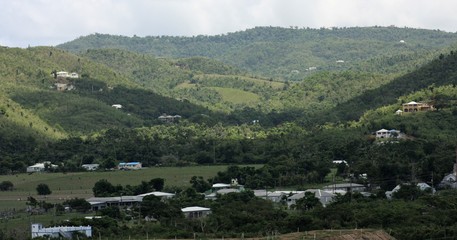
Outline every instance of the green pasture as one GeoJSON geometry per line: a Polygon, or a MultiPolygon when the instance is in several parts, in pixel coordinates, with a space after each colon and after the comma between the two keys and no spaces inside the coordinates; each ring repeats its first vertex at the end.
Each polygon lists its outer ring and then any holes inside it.
{"type": "Polygon", "coordinates": [[[200,81],[205,81],[210,82],[213,80],[222,79],[226,79],[231,78],[236,80],[240,80],[252,83],[261,86],[267,86],[278,90],[283,89],[283,88],[285,84],[283,82],[264,80],[266,79],[261,79],[244,76],[233,75],[229,75],[209,74],[203,74],[205,75],[201,75],[194,77],[196,78],[200,81]]]}
{"type": "MultiPolygon", "coordinates": [[[[175,186],[180,187],[190,186],[189,180],[194,176],[201,176],[206,179],[214,177],[220,171],[226,170],[227,165],[217,165],[213,166],[172,167],[161,167],[145,168],[140,170],[124,171],[114,170],[116,171],[93,172],[55,173],[41,173],[9,175],[4,175],[0,176],[0,182],[5,181],[11,181],[15,189],[12,191],[0,192],[0,209],[7,209],[25,207],[25,202],[28,196],[32,196],[40,200],[45,200],[51,202],[61,202],[67,199],[78,197],[83,198],[87,198],[92,196],[92,188],[97,181],[101,179],[106,179],[114,185],[137,185],[144,181],[148,181],[154,178],[161,178],[165,179],[165,187],[175,186]],[[41,183],[45,183],[50,187],[52,194],[46,197],[38,197],[36,191],[36,186],[41,183]]],[[[249,165],[259,167],[262,165],[249,165]]]]}
{"type": "Polygon", "coordinates": [[[256,103],[260,101],[260,96],[254,93],[249,92],[237,89],[230,88],[214,87],[208,87],[208,89],[211,89],[217,91],[225,102],[230,102],[236,104],[245,104],[256,103]]]}

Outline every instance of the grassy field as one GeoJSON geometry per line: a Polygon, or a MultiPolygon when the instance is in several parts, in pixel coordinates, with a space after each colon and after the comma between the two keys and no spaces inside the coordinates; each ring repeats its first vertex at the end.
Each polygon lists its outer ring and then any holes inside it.
{"type": "Polygon", "coordinates": [[[206,81],[210,82],[214,79],[225,79],[229,78],[250,82],[260,86],[267,86],[277,90],[282,90],[285,84],[282,82],[275,81],[271,81],[263,79],[253,78],[244,76],[230,75],[207,74],[205,74],[205,75],[201,75],[194,77],[202,81],[206,81]]]}
{"type": "Polygon", "coordinates": [[[216,91],[217,91],[225,102],[230,102],[236,104],[249,104],[256,103],[260,101],[260,97],[257,94],[237,89],[230,88],[212,87],[207,87],[216,91]]]}
{"type": "MultiPolygon", "coordinates": [[[[201,176],[206,179],[214,177],[220,171],[226,170],[227,166],[219,165],[215,166],[172,167],[145,168],[137,171],[118,171],[96,172],[58,173],[39,173],[29,174],[7,175],[0,176],[0,182],[5,181],[12,181],[15,191],[0,192],[0,210],[4,209],[21,208],[25,207],[25,203],[28,196],[32,196],[40,200],[45,199],[42,197],[37,197],[36,186],[41,183],[45,183],[50,187],[52,194],[46,197],[46,201],[53,202],[60,202],[68,199],[77,197],[82,198],[87,198],[92,196],[92,188],[97,181],[101,179],[106,179],[114,185],[137,185],[144,181],[148,181],[154,178],[165,178],[165,187],[170,186],[176,186],[181,187],[190,186],[189,180],[194,176],[201,176]]],[[[262,165],[252,165],[259,167],[262,165]]]]}

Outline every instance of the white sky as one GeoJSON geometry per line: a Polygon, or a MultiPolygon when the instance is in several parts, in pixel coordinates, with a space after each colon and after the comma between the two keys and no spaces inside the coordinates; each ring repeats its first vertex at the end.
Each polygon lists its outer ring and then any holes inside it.
{"type": "Polygon", "coordinates": [[[22,47],[44,45],[52,46],[72,40],[78,37],[94,33],[103,33],[130,36],[146,36],[169,35],[178,36],[213,35],[244,30],[258,26],[276,26],[287,27],[292,26],[318,28],[336,26],[340,27],[365,26],[388,26],[409,27],[431,29],[438,29],[451,32],[457,32],[457,0],[451,0],[0,0],[0,45],[14,47],[22,47]]]}

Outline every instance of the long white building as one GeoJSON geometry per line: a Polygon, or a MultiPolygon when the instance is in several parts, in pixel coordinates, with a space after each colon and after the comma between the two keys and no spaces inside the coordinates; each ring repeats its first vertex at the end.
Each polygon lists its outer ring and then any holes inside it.
{"type": "Polygon", "coordinates": [[[42,224],[36,223],[32,224],[31,225],[31,238],[42,237],[49,237],[56,238],[61,237],[69,239],[72,239],[73,233],[77,232],[85,234],[88,237],[92,237],[92,227],[90,226],[61,226],[44,228],[42,224]]]}

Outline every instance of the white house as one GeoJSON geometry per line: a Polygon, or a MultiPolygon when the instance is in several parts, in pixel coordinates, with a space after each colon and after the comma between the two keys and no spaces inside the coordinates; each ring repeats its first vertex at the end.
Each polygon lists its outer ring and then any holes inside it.
{"type": "Polygon", "coordinates": [[[345,163],[343,164],[348,165],[347,161],[343,160],[333,160],[332,163],[335,164],[339,165],[340,164],[345,163]]]}
{"type": "Polygon", "coordinates": [[[94,171],[98,169],[99,168],[99,164],[84,164],[80,166],[88,171],[94,171]]]}
{"type": "Polygon", "coordinates": [[[60,71],[56,73],[57,78],[58,77],[60,77],[64,78],[69,77],[69,73],[65,71],[60,71]]]}
{"type": "Polygon", "coordinates": [[[276,203],[280,202],[282,200],[283,196],[286,196],[290,194],[290,192],[284,191],[276,191],[270,192],[266,190],[254,190],[253,192],[256,197],[264,199],[269,200],[276,203]]]}
{"type": "Polygon", "coordinates": [[[58,165],[51,164],[50,162],[45,162],[41,163],[37,163],[31,166],[28,166],[26,170],[27,173],[39,172],[43,172],[47,169],[45,168],[52,168],[54,169],[58,167],[58,165]]]}
{"type": "Polygon", "coordinates": [[[220,183],[216,183],[212,185],[211,193],[205,195],[205,199],[212,199],[212,200],[216,199],[217,195],[218,194],[223,195],[229,193],[235,192],[239,192],[244,191],[244,187],[243,185],[239,185],[237,179],[232,179],[231,182],[231,184],[220,183]]]}
{"type": "Polygon", "coordinates": [[[456,161],[453,166],[453,172],[445,176],[444,177],[442,181],[440,182],[439,187],[442,188],[448,188],[457,189],[457,148],[456,151],[456,161]]]}
{"type": "Polygon", "coordinates": [[[163,122],[175,122],[173,121],[178,120],[182,118],[180,115],[171,115],[163,114],[157,118],[159,119],[159,120],[163,122]]]}
{"type": "Polygon", "coordinates": [[[323,207],[326,207],[333,199],[336,195],[336,194],[326,191],[319,189],[309,189],[305,191],[291,196],[287,198],[287,205],[289,209],[292,205],[295,205],[298,200],[303,198],[307,192],[315,193],[314,194],[316,198],[318,198],[323,207]]]}
{"type": "Polygon", "coordinates": [[[150,195],[154,195],[154,196],[166,199],[171,198],[175,196],[175,194],[171,193],[162,192],[156,191],[147,193],[141,194],[136,196],[141,197],[145,197],[150,195]]]}
{"type": "Polygon", "coordinates": [[[379,129],[381,130],[376,131],[376,138],[401,138],[402,135],[400,131],[398,130],[393,129],[389,130],[383,129],[379,129]]]}
{"type": "Polygon", "coordinates": [[[91,238],[92,236],[92,227],[90,226],[61,226],[44,228],[42,224],[36,223],[35,224],[31,224],[31,238],[43,237],[54,238],[62,238],[72,239],[73,235],[73,233],[77,232],[82,233],[87,237],[91,238]]]}
{"type": "Polygon", "coordinates": [[[181,210],[184,214],[186,218],[188,218],[192,219],[204,217],[210,214],[212,209],[203,207],[195,206],[193,206],[191,207],[182,208],[181,210]]]}
{"type": "Polygon", "coordinates": [[[147,196],[152,195],[156,196],[162,199],[166,199],[171,198],[175,196],[176,195],[172,193],[160,192],[149,192],[151,193],[146,193],[134,196],[127,196],[105,197],[92,197],[86,200],[91,204],[91,209],[94,210],[99,210],[107,207],[114,206],[118,206],[129,207],[134,206],[140,204],[143,200],[143,198],[147,196]]]}
{"type": "Polygon", "coordinates": [[[70,73],[68,77],[71,78],[79,78],[79,77],[78,73],[74,72],[71,73],[71,75],[70,73]]]}
{"type": "Polygon", "coordinates": [[[124,163],[126,162],[121,162],[120,164],[119,162],[118,168],[122,170],[137,170],[142,168],[142,164],[139,162],[130,162],[124,163]]]}
{"type": "MultiPolygon", "coordinates": [[[[431,186],[426,183],[420,182],[419,184],[418,182],[416,186],[422,191],[425,191],[429,189],[434,193],[435,191],[435,189],[431,187],[431,186]]],[[[401,189],[401,185],[399,184],[391,191],[386,191],[385,194],[387,199],[392,199],[394,193],[399,191],[401,189]]],[[[408,185],[410,184],[405,184],[408,185]]]]}

